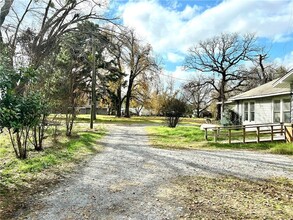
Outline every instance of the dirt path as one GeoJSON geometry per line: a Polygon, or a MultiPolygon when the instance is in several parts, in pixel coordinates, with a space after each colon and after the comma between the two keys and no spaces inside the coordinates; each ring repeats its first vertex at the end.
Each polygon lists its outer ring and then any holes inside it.
{"type": "Polygon", "coordinates": [[[18,218],[23,219],[145,219],[175,219],[179,217],[183,209],[180,204],[168,195],[168,184],[170,180],[179,176],[190,175],[210,176],[221,175],[229,175],[252,179],[276,177],[285,177],[293,179],[293,160],[288,157],[244,151],[174,151],[157,149],[149,147],[148,140],[143,126],[119,126],[111,125],[109,135],[101,142],[106,148],[103,153],[96,156],[82,169],[46,194],[38,197],[28,210],[18,213],[18,218]]]}

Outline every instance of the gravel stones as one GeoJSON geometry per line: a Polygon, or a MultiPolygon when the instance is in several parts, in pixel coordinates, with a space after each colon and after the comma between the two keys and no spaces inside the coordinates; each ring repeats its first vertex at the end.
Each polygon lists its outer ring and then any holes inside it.
{"type": "Polygon", "coordinates": [[[244,151],[227,150],[221,151],[183,150],[163,150],[150,147],[144,125],[108,125],[109,133],[99,144],[105,145],[105,150],[89,161],[87,165],[47,193],[47,195],[37,196],[35,201],[28,210],[19,214],[18,218],[23,219],[175,219],[180,216],[183,208],[180,203],[168,195],[167,185],[171,180],[180,176],[217,176],[228,175],[246,179],[264,179],[274,177],[284,177],[293,179],[293,161],[290,157],[244,151]]]}

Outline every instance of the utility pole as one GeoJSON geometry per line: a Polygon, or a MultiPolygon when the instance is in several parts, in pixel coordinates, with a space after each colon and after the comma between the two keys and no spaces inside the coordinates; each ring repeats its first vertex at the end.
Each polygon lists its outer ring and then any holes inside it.
{"type": "Polygon", "coordinates": [[[91,113],[90,128],[93,129],[93,125],[94,121],[96,118],[96,59],[95,55],[96,51],[94,39],[93,35],[92,38],[92,54],[93,58],[92,71],[92,78],[91,99],[91,113]]]}

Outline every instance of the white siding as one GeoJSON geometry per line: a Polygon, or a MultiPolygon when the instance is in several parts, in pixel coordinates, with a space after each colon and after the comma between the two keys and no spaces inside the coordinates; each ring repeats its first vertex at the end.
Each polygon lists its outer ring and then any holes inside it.
{"type": "Polygon", "coordinates": [[[256,124],[269,123],[273,123],[273,100],[278,99],[287,99],[289,98],[288,94],[287,96],[281,96],[269,98],[259,99],[243,100],[239,101],[239,105],[237,108],[237,101],[233,109],[233,110],[239,114],[241,116],[242,122],[244,125],[249,124],[256,124]],[[254,102],[255,104],[255,120],[253,121],[244,121],[244,103],[247,102],[254,102]]]}
{"type": "Polygon", "coordinates": [[[256,109],[255,110],[255,124],[270,123],[272,123],[272,100],[270,99],[265,99],[261,100],[256,100],[255,105],[256,109]]]}

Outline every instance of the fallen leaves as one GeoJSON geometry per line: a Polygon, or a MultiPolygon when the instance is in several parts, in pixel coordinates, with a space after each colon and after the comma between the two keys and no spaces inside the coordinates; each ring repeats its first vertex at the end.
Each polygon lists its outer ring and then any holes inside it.
{"type": "Polygon", "coordinates": [[[174,191],[173,195],[185,205],[185,212],[179,217],[183,219],[189,218],[202,219],[247,219],[255,218],[266,219],[290,219],[293,215],[292,205],[293,203],[293,181],[286,179],[254,180],[246,180],[228,176],[223,176],[219,178],[199,177],[181,177],[176,180],[173,186],[174,191]],[[178,190],[181,190],[182,194],[178,194],[178,190]]]}

